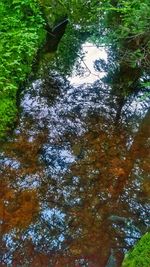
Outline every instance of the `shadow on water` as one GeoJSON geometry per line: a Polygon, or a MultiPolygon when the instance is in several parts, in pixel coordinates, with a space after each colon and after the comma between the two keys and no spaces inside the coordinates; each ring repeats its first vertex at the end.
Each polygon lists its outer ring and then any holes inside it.
{"type": "Polygon", "coordinates": [[[44,75],[35,81],[22,93],[20,106],[22,110],[19,122],[12,137],[3,146],[0,156],[1,199],[0,206],[2,241],[1,239],[2,266],[57,266],[66,267],[76,266],[113,267],[120,266],[125,252],[148,230],[149,223],[148,218],[148,201],[149,189],[148,185],[149,159],[148,155],[149,151],[150,113],[148,109],[148,98],[140,102],[140,90],[135,95],[131,94],[126,98],[121,95],[121,102],[117,101],[120,96],[113,91],[114,82],[107,82],[108,75],[106,66],[107,60],[107,52],[96,47],[92,43],[84,43],[85,48],[80,47],[83,53],[73,69],[72,75],[65,75],[56,70],[56,62],[61,55],[57,54],[50,68],[44,69],[44,75]],[[95,65],[103,61],[103,70],[95,65]],[[89,50],[94,48],[98,50],[92,55],[89,50]],[[89,83],[86,83],[86,78],[90,76],[89,83]],[[90,54],[90,60],[86,57],[90,54]]]}

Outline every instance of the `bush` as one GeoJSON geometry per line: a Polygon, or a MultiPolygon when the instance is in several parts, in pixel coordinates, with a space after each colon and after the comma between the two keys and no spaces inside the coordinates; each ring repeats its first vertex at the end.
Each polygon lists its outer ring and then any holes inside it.
{"type": "Polygon", "coordinates": [[[43,42],[45,37],[44,25],[44,21],[41,14],[39,6],[35,0],[1,0],[0,5],[1,22],[0,27],[1,36],[0,51],[0,59],[1,63],[0,68],[0,138],[4,137],[7,131],[13,124],[15,120],[17,110],[16,105],[16,94],[17,90],[21,84],[26,78],[29,73],[30,73],[33,60],[36,55],[37,51],[39,47],[43,42]]]}
{"type": "Polygon", "coordinates": [[[130,252],[126,255],[122,265],[122,267],[149,267],[150,265],[150,233],[146,233],[135,246],[130,252]]]}

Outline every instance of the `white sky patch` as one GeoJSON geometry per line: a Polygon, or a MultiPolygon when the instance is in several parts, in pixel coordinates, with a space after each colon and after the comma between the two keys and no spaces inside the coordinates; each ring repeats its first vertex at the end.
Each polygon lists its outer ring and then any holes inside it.
{"type": "Polygon", "coordinates": [[[55,219],[57,217],[62,220],[63,218],[64,220],[65,214],[60,211],[59,209],[55,208],[49,209],[51,208],[47,208],[42,211],[42,215],[44,215],[44,218],[47,220],[53,220],[53,216],[55,216],[55,219]]]}
{"type": "Polygon", "coordinates": [[[94,64],[95,60],[102,59],[106,61],[107,61],[107,54],[106,49],[101,47],[101,48],[96,47],[96,46],[92,43],[87,42],[82,45],[83,52],[85,55],[83,58],[83,62],[81,63],[81,67],[84,68],[84,75],[82,72],[82,75],[76,75],[76,71],[74,69],[72,76],[68,79],[72,85],[73,84],[80,85],[84,83],[92,83],[101,78],[105,75],[105,72],[100,72],[95,70],[94,68],[94,64]]]}
{"type": "Polygon", "coordinates": [[[40,179],[41,179],[39,175],[38,174],[35,174],[31,175],[26,175],[22,181],[22,178],[18,180],[17,185],[21,188],[26,189],[24,188],[31,189],[35,189],[39,187],[40,185],[40,179]]]}
{"type": "Polygon", "coordinates": [[[4,156],[6,155],[1,155],[3,156],[0,155],[2,157],[2,160],[0,157],[0,165],[2,165],[2,164],[7,167],[11,167],[13,169],[18,169],[20,166],[20,162],[19,162],[15,159],[7,157],[4,156]]]}

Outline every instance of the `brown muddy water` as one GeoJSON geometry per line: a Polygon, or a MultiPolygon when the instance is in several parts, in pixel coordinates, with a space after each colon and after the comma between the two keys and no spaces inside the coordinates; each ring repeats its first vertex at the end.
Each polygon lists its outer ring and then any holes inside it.
{"type": "Polygon", "coordinates": [[[21,112],[19,122],[13,134],[1,148],[0,162],[1,198],[0,206],[1,240],[1,266],[38,266],[44,267],[53,266],[70,267],[74,266],[105,267],[117,267],[121,266],[124,255],[149,228],[149,198],[150,190],[148,178],[150,163],[149,151],[150,143],[150,111],[148,107],[148,97],[142,98],[140,92],[135,95],[131,95],[123,102],[118,101],[119,97],[113,91],[110,83],[106,82],[104,78],[107,74],[107,70],[103,71],[98,68],[93,67],[100,58],[107,61],[107,52],[103,49],[97,48],[91,43],[85,43],[82,47],[86,56],[80,63],[80,70],[73,68],[72,74],[66,76],[59,71],[49,68],[45,69],[43,76],[33,81],[31,85],[24,90],[21,96],[21,112]]]}

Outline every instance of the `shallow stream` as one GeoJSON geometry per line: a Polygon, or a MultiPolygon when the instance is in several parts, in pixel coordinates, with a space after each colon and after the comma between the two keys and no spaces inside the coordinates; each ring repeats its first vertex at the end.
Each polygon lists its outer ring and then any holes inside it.
{"type": "Polygon", "coordinates": [[[143,100],[140,93],[128,98],[119,111],[118,96],[112,92],[112,88],[104,79],[108,72],[95,67],[100,58],[107,62],[107,49],[96,47],[93,43],[85,42],[82,46],[82,58],[69,76],[54,68],[45,68],[44,75],[36,79],[21,93],[21,112],[18,124],[12,135],[2,147],[0,155],[0,173],[2,193],[1,202],[1,229],[2,239],[1,244],[2,262],[9,266],[73,266],[120,267],[124,255],[148,229],[149,225],[148,210],[148,197],[150,190],[148,183],[148,176],[150,163],[149,150],[150,112],[148,108],[148,96],[143,100]]]}

